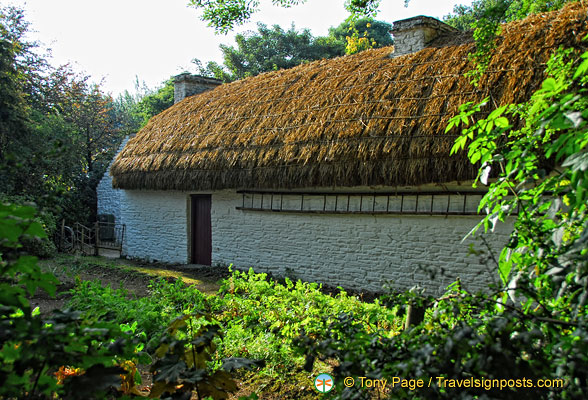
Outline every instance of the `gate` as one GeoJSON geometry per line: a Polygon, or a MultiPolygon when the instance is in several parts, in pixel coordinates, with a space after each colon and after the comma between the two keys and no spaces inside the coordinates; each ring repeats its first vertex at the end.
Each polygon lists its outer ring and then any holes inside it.
{"type": "Polygon", "coordinates": [[[62,221],[61,234],[59,241],[60,251],[69,252],[78,252],[88,255],[99,255],[108,253],[117,252],[119,257],[121,256],[125,233],[125,225],[106,221],[97,221],[92,228],[76,222],[72,227],[65,225],[65,221],[62,221]]]}

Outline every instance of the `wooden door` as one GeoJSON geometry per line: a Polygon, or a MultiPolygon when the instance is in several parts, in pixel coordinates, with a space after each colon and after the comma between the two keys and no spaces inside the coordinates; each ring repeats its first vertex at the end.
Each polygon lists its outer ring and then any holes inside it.
{"type": "Polygon", "coordinates": [[[191,222],[192,240],[191,244],[192,254],[192,263],[206,265],[211,265],[212,240],[211,229],[211,195],[191,195],[191,222]]]}

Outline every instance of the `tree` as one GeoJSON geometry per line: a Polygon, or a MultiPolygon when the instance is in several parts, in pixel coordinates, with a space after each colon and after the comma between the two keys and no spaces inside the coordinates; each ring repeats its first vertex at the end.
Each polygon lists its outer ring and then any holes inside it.
{"type": "Polygon", "coordinates": [[[6,39],[8,35],[5,27],[0,18],[0,161],[5,160],[11,142],[18,136],[17,133],[22,133],[26,131],[26,123],[28,119],[28,112],[23,93],[19,84],[19,79],[17,70],[15,64],[15,57],[20,50],[16,44],[6,39]]]}
{"type": "Polygon", "coordinates": [[[27,187],[38,187],[40,182],[37,180],[40,175],[35,173],[38,153],[35,149],[37,143],[31,127],[31,105],[39,92],[33,89],[37,83],[43,80],[39,77],[47,67],[46,61],[35,52],[38,46],[37,42],[27,42],[24,37],[30,25],[25,21],[23,11],[13,7],[0,8],[0,179],[0,191],[22,191],[27,187]],[[32,172],[29,177],[20,173],[25,168],[32,172]]]}
{"type": "Polygon", "coordinates": [[[121,138],[112,111],[112,98],[103,94],[99,85],[89,83],[89,77],[73,73],[70,66],[52,67],[44,56],[39,55],[42,50],[38,43],[25,41],[30,24],[25,20],[23,11],[13,7],[6,7],[0,11],[0,87],[0,196],[4,199],[35,201],[43,209],[61,217],[65,216],[84,223],[95,211],[95,187],[121,138]]]}
{"type": "Polygon", "coordinates": [[[475,28],[475,24],[483,18],[488,18],[489,14],[494,14],[497,22],[502,23],[524,18],[526,16],[534,13],[555,10],[560,8],[566,3],[573,0],[474,0],[470,6],[460,5],[455,5],[452,14],[444,15],[443,21],[461,30],[467,30],[475,28]]]}
{"type": "Polygon", "coordinates": [[[144,95],[137,103],[135,112],[142,118],[141,125],[142,127],[148,122],[150,118],[158,114],[173,105],[174,101],[174,86],[173,79],[171,78],[163,83],[163,86],[144,95]]]}
{"type": "Polygon", "coordinates": [[[236,36],[237,47],[221,45],[220,48],[224,56],[223,66],[215,62],[210,62],[203,66],[201,61],[197,59],[193,60],[202,75],[216,78],[228,82],[274,70],[290,68],[303,63],[325,58],[330,58],[358,52],[369,48],[386,46],[392,44],[392,39],[388,31],[392,28],[390,24],[368,18],[364,18],[356,21],[348,20],[329,30],[329,35],[325,37],[313,37],[310,31],[306,28],[299,32],[293,25],[286,31],[276,24],[270,28],[263,24],[259,23],[257,33],[241,34],[236,36]]]}
{"type": "MultiPolygon", "coordinates": [[[[231,81],[257,75],[263,72],[289,68],[310,61],[337,56],[344,54],[344,44],[332,37],[324,38],[314,38],[308,29],[298,32],[293,24],[286,32],[278,24],[270,28],[259,22],[257,32],[246,35],[240,33],[236,37],[237,47],[222,45],[220,47],[224,56],[224,67],[214,63],[209,63],[206,68],[200,68],[203,74],[216,77],[227,81],[231,81]]],[[[201,66],[200,61],[195,59],[196,64],[201,66]]]]}
{"type": "Polygon", "coordinates": [[[349,54],[353,54],[368,48],[377,48],[392,45],[393,41],[389,32],[392,28],[391,24],[381,21],[377,21],[372,18],[362,18],[357,20],[351,19],[346,20],[337,27],[329,29],[329,37],[333,37],[337,41],[345,44],[345,53],[349,54]]]}
{"type": "MultiPolygon", "coordinates": [[[[231,30],[236,26],[245,23],[259,8],[259,0],[189,0],[189,5],[202,10],[203,12],[201,19],[208,22],[208,25],[213,27],[217,32],[226,33],[231,30]]],[[[380,0],[346,0],[345,5],[346,9],[355,15],[361,15],[373,17],[377,12],[380,0]]],[[[305,2],[307,0],[272,0],[273,4],[279,6],[288,8],[305,2]]],[[[405,0],[405,4],[409,1],[405,0]]]]}

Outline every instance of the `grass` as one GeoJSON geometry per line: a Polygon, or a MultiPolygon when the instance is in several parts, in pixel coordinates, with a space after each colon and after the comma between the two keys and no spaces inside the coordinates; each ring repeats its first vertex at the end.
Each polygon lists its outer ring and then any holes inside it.
{"type": "Polygon", "coordinates": [[[131,274],[131,277],[138,277],[161,278],[171,280],[183,279],[181,280],[188,285],[194,285],[202,292],[208,294],[213,294],[217,292],[220,286],[218,281],[210,279],[197,279],[193,277],[197,272],[182,271],[171,269],[166,265],[142,263],[131,260],[121,259],[110,259],[102,257],[62,254],[59,254],[55,257],[50,259],[40,260],[39,264],[44,271],[51,272],[61,280],[72,280],[77,275],[98,270],[109,270],[131,274]]]}
{"type": "Polygon", "coordinates": [[[303,333],[317,339],[326,338],[328,328],[340,313],[352,313],[363,332],[393,335],[400,331],[402,323],[395,310],[386,308],[377,301],[365,303],[341,290],[337,295],[324,294],[316,283],[293,282],[287,279],[281,284],[262,274],[235,271],[218,285],[216,291],[206,293],[199,290],[200,280],[189,276],[180,271],[174,271],[156,266],[152,268],[122,261],[91,257],[60,256],[42,263],[43,267],[61,275],[83,275],[88,271],[117,274],[133,274],[145,284],[146,276],[150,280],[147,297],[129,293],[121,283],[106,286],[102,283],[78,280],[68,305],[85,313],[89,318],[106,319],[122,324],[136,324],[136,333],[144,338],[147,350],[153,352],[166,329],[175,318],[192,312],[204,312],[220,324],[222,339],[217,340],[215,356],[210,366],[218,368],[222,358],[235,357],[263,360],[266,366],[251,372],[238,375],[245,384],[244,394],[255,391],[263,398],[317,398],[312,384],[313,377],[323,372],[331,372],[336,360],[324,360],[315,362],[313,371],[304,371],[305,357],[295,341],[303,333]]]}

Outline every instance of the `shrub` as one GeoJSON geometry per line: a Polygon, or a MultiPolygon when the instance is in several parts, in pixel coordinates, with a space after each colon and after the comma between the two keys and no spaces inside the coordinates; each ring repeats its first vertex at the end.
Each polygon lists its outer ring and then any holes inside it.
{"type": "Polygon", "coordinates": [[[0,398],[52,398],[59,396],[75,399],[83,399],[105,393],[120,386],[121,376],[126,371],[117,365],[125,360],[133,360],[137,355],[134,341],[115,324],[89,321],[81,317],[80,312],[67,310],[57,311],[48,317],[39,316],[38,310],[32,310],[27,297],[32,295],[38,290],[44,290],[51,295],[55,294],[57,281],[53,275],[41,272],[36,258],[23,252],[23,239],[47,238],[43,228],[36,220],[37,213],[34,207],[0,204],[0,398]],[[66,378],[63,372],[66,366],[75,366],[76,373],[66,378]]]}

